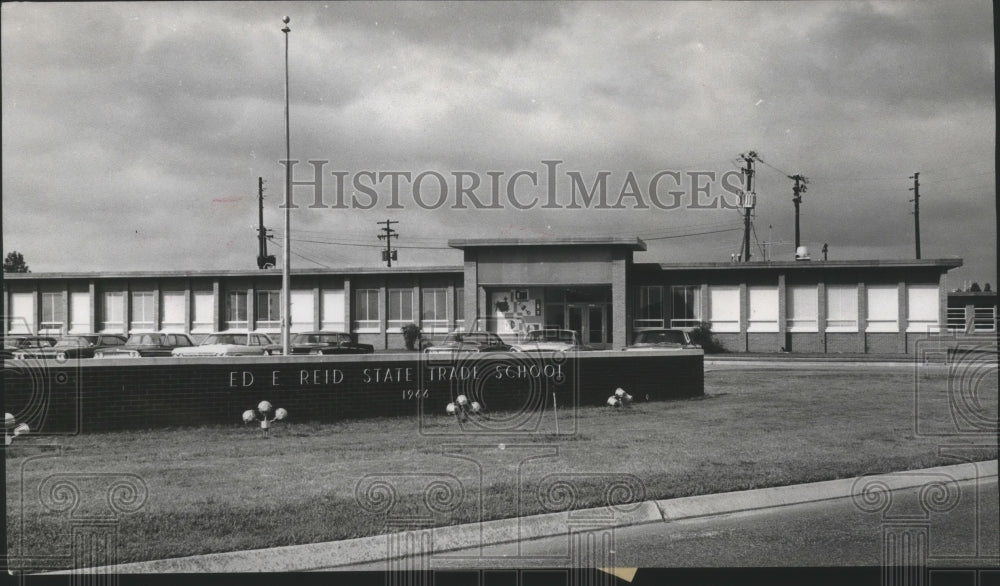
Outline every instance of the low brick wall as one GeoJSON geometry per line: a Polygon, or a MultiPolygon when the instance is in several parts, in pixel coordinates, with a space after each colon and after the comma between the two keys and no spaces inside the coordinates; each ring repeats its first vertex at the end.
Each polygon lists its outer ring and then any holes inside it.
{"type": "Polygon", "coordinates": [[[419,354],[381,354],[358,356],[84,360],[63,364],[6,361],[4,371],[5,409],[41,434],[68,434],[127,429],[238,423],[240,414],[265,399],[293,414],[295,421],[331,422],[344,419],[386,416],[415,416],[424,413],[443,413],[446,404],[460,393],[481,402],[488,411],[541,409],[543,404],[550,408],[554,392],[561,409],[601,404],[620,386],[640,401],[700,396],[704,393],[703,353],[695,350],[675,352],[639,352],[605,351],[565,355],[497,354],[471,355],[456,359],[429,359],[419,354]]]}

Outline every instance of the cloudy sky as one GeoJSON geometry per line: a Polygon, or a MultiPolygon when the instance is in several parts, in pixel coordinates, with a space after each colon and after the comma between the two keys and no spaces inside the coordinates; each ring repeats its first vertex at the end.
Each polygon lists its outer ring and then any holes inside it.
{"type": "MultiPolygon", "coordinates": [[[[281,258],[284,133],[284,39],[281,17],[290,16],[291,158],[324,161],[324,204],[336,203],[335,171],[346,177],[343,208],[311,208],[313,190],[298,187],[292,217],[292,268],[379,265],[376,220],[398,219],[400,266],[460,263],[460,253],[446,248],[449,237],[639,235],[650,247],[636,261],[725,261],[740,250],[740,212],[727,208],[691,209],[689,172],[723,173],[738,169],[740,153],[758,152],[754,257],[793,258],[794,212],[789,174],[811,179],[802,203],[802,239],[816,259],[827,242],[831,259],[914,258],[911,178],[920,171],[922,257],[963,257],[966,266],[952,273],[952,285],[967,279],[996,284],[995,121],[993,14],[989,2],[914,3],[380,3],[2,4],[3,249],[22,251],[33,271],[221,269],[256,267],[257,176],[267,181],[265,222],[277,237],[269,250],[281,258]],[[375,187],[375,203],[352,184],[373,184],[364,173],[437,173],[446,179],[444,206],[423,210],[401,174],[398,206],[391,206],[391,174],[375,187]],[[474,195],[489,204],[491,173],[499,179],[499,209],[454,209],[457,171],[482,180],[474,195]],[[588,186],[604,175],[611,209],[568,209],[572,176],[575,172],[588,186]],[[519,171],[534,172],[538,185],[523,176],[513,186],[515,201],[547,200],[549,189],[544,160],[563,160],[553,177],[559,206],[519,210],[508,198],[506,183],[519,171]],[[674,210],[650,206],[649,180],[660,171],[683,172],[681,186],[665,180],[659,191],[684,190],[674,210]]],[[[440,194],[435,175],[425,175],[419,195],[432,205],[440,194]]],[[[296,180],[308,180],[314,172],[304,163],[296,168],[296,180]]]]}

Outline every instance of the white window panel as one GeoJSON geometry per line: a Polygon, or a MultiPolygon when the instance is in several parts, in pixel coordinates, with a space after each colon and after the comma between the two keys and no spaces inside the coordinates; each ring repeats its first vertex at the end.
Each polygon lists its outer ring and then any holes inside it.
{"type": "Polygon", "coordinates": [[[91,322],[90,307],[90,292],[70,292],[70,333],[86,333],[91,332],[93,327],[91,322]]]}
{"type": "Polygon", "coordinates": [[[133,292],[131,296],[131,330],[136,331],[152,331],[155,325],[154,310],[154,295],[152,291],[147,291],[143,292],[133,292]]]}
{"type": "Polygon", "coordinates": [[[421,329],[425,332],[446,332],[448,328],[447,301],[447,289],[441,288],[423,289],[422,296],[421,329]]]}
{"type": "Polygon", "coordinates": [[[388,327],[393,328],[398,328],[414,321],[413,314],[413,289],[409,288],[403,289],[389,289],[387,293],[388,295],[388,327]]]}
{"type": "Polygon", "coordinates": [[[328,331],[346,331],[345,316],[345,295],[343,290],[324,290],[322,294],[321,321],[321,329],[328,331]]]}
{"type": "Polygon", "coordinates": [[[66,310],[63,300],[63,292],[41,292],[41,320],[39,330],[39,334],[61,334],[63,329],[66,324],[66,310]]]}
{"type": "Polygon", "coordinates": [[[787,296],[788,332],[818,332],[818,288],[812,285],[806,286],[795,285],[786,288],[787,296]]]}
{"type": "Polygon", "coordinates": [[[35,307],[34,294],[30,292],[25,293],[12,293],[10,296],[10,322],[8,327],[8,331],[13,334],[32,334],[35,330],[35,307]]]}
{"type": "Polygon", "coordinates": [[[171,332],[184,332],[186,324],[185,321],[185,293],[182,291],[167,291],[161,293],[161,330],[171,332]]]}
{"type": "Polygon", "coordinates": [[[778,316],[779,304],[777,287],[761,286],[748,287],[749,305],[748,332],[779,332],[778,316]]]}
{"type": "Polygon", "coordinates": [[[894,285],[869,285],[867,289],[867,309],[866,332],[898,332],[898,287],[894,285]]]}
{"type": "Polygon", "coordinates": [[[355,304],[356,302],[355,314],[354,331],[370,333],[380,331],[380,322],[381,316],[378,289],[360,289],[355,292],[355,304]]]}
{"type": "Polygon", "coordinates": [[[314,298],[312,290],[302,291],[298,291],[292,290],[291,295],[291,332],[301,332],[313,330],[314,304],[314,298]]]}
{"type": "Polygon", "coordinates": [[[907,285],[907,332],[939,332],[939,289],[937,285],[907,285]]]}
{"type": "Polygon", "coordinates": [[[208,333],[214,331],[214,313],[215,309],[214,296],[212,291],[195,291],[192,296],[193,308],[192,315],[193,313],[192,333],[208,333]]]}
{"type": "Polygon", "coordinates": [[[739,286],[709,286],[709,307],[711,328],[713,332],[724,333],[740,332],[740,325],[741,311],[739,286]]]}
{"type": "Polygon", "coordinates": [[[104,292],[103,299],[102,326],[100,331],[108,333],[125,333],[125,328],[124,317],[125,297],[124,292],[117,291],[104,292]]]}
{"type": "Polygon", "coordinates": [[[856,285],[827,285],[826,290],[826,332],[858,332],[858,290],[856,285]]]}

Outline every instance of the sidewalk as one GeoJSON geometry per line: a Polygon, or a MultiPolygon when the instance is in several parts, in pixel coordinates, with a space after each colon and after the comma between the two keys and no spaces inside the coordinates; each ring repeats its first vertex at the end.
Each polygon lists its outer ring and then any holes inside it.
{"type": "MultiPolygon", "coordinates": [[[[601,518],[605,527],[620,527],[758,510],[826,500],[850,498],[864,491],[899,490],[924,485],[931,476],[951,481],[994,480],[997,476],[997,460],[771,488],[643,502],[626,511],[601,508],[428,529],[433,553],[567,534],[575,525],[573,520],[601,518]]],[[[114,573],[193,573],[284,572],[327,570],[384,559],[390,545],[400,543],[413,535],[404,533],[361,538],[342,541],[213,554],[126,564],[116,566],[52,572],[59,575],[114,573]]]]}

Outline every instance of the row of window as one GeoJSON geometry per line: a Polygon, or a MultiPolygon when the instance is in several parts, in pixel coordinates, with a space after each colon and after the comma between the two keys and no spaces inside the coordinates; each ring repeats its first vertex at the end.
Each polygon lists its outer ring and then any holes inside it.
{"type": "MultiPolygon", "coordinates": [[[[96,309],[97,324],[91,323],[89,292],[70,292],[68,307],[61,292],[41,292],[38,329],[39,333],[58,333],[64,329],[78,333],[98,331],[115,333],[158,330],[182,332],[186,330],[185,291],[160,291],[159,321],[154,291],[133,291],[127,295],[120,290],[101,293],[96,309]],[[129,304],[129,324],[125,323],[126,298],[129,304]]],[[[450,323],[463,318],[463,288],[455,288],[454,312],[448,312],[447,288],[426,288],[421,290],[419,322],[425,331],[447,331],[450,323]]],[[[383,307],[379,300],[379,289],[357,289],[355,293],[355,312],[353,327],[355,331],[380,331],[383,307]]],[[[416,321],[414,288],[387,289],[385,308],[390,330],[416,321]]],[[[246,329],[249,324],[248,290],[234,290],[223,293],[221,313],[221,329],[246,329]]],[[[253,303],[256,329],[280,329],[281,295],[279,290],[257,290],[253,303]]],[[[343,290],[323,290],[319,298],[321,330],[345,331],[345,302],[343,290]]],[[[28,293],[11,293],[9,333],[30,333],[35,322],[35,295],[28,293]]],[[[191,291],[191,331],[198,334],[214,330],[215,299],[212,291],[191,291]]],[[[290,299],[292,331],[306,331],[314,328],[314,300],[313,291],[292,291],[290,299]]]]}
{"type": "MultiPolygon", "coordinates": [[[[739,286],[708,286],[708,309],[703,311],[701,305],[700,286],[643,286],[639,288],[635,327],[688,327],[707,320],[715,333],[740,332],[742,309],[739,286]]],[[[899,332],[899,293],[896,285],[870,285],[866,287],[866,315],[859,316],[857,285],[827,285],[825,289],[825,332],[858,332],[861,319],[866,332],[899,332]]],[[[786,325],[789,332],[819,332],[819,295],[817,285],[791,285],[786,287],[786,325]]],[[[937,285],[906,285],[906,332],[937,331],[939,323],[939,289],[937,285]]],[[[779,332],[779,300],[777,286],[751,286],[747,288],[749,312],[747,323],[747,332],[779,332]]]]}
{"type": "MultiPolygon", "coordinates": [[[[420,323],[422,330],[426,332],[445,332],[452,321],[460,321],[464,315],[464,288],[455,288],[454,311],[449,314],[446,288],[421,288],[420,314],[418,320],[415,314],[414,288],[390,288],[386,290],[386,304],[387,328],[395,329],[409,323],[420,323]]],[[[382,304],[379,299],[379,289],[357,289],[355,295],[354,330],[360,332],[379,332],[382,318],[382,304]]]]}

